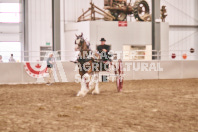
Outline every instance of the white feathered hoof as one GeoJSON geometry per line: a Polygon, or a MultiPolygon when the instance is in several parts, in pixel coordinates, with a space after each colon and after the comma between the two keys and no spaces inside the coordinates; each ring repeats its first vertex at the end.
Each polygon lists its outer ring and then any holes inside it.
{"type": "Polygon", "coordinates": [[[95,90],[92,91],[93,96],[94,95],[97,95],[101,93],[99,91],[95,89],[95,90]]]}
{"type": "Polygon", "coordinates": [[[82,96],[82,92],[80,90],[77,95],[77,97],[81,97],[82,96]]]}
{"type": "Polygon", "coordinates": [[[82,90],[84,91],[80,90],[77,95],[77,97],[85,97],[89,91],[90,90],[82,90]]]}

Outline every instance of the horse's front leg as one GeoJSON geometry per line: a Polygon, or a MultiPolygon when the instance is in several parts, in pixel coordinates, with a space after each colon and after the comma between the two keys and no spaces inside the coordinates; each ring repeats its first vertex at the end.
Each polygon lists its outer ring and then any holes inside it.
{"type": "Polygon", "coordinates": [[[86,95],[89,91],[90,75],[86,73],[86,74],[83,75],[81,82],[81,88],[77,95],[78,96],[82,97],[86,96],[86,95]]]}

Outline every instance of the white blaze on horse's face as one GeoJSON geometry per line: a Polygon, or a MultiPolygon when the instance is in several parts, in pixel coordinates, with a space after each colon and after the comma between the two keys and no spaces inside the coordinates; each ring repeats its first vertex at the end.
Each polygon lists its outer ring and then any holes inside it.
{"type": "Polygon", "coordinates": [[[79,37],[78,40],[77,38],[75,43],[78,45],[80,43],[81,39],[79,37]]]}
{"type": "Polygon", "coordinates": [[[75,51],[79,51],[78,44],[75,44],[75,51]]]}

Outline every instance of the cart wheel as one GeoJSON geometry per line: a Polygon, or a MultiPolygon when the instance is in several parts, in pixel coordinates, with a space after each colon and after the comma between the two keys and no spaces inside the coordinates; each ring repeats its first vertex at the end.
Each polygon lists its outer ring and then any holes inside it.
{"type": "Polygon", "coordinates": [[[121,92],[123,88],[123,79],[119,79],[119,76],[117,79],[117,88],[118,92],[121,92]]]}
{"type": "Polygon", "coordinates": [[[123,65],[121,60],[118,61],[119,65],[117,66],[119,66],[118,69],[116,81],[117,87],[118,92],[121,92],[123,88],[123,80],[124,82],[123,73],[124,73],[123,70],[123,65]]]}
{"type": "Polygon", "coordinates": [[[144,21],[145,17],[148,17],[148,14],[150,14],[150,11],[149,6],[146,0],[137,0],[134,5],[134,14],[135,18],[139,20],[140,21],[144,21]]]}

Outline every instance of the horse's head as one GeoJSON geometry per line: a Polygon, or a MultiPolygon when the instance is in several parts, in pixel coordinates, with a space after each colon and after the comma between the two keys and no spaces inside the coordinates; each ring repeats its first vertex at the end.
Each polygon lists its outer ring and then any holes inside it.
{"type": "Polygon", "coordinates": [[[76,36],[75,45],[75,49],[76,51],[79,50],[83,49],[83,47],[85,43],[85,41],[83,37],[83,33],[80,33],[82,34],[78,36],[77,34],[76,36]]]}

